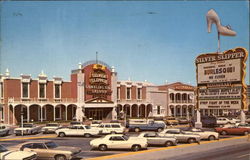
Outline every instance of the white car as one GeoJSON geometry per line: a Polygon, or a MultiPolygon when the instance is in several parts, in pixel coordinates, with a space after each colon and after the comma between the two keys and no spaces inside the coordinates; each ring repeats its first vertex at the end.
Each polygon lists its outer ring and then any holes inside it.
{"type": "Polygon", "coordinates": [[[6,125],[4,125],[0,124],[0,138],[1,136],[5,136],[9,135],[10,131],[10,127],[9,127],[6,125]]]}
{"type": "Polygon", "coordinates": [[[40,126],[37,126],[32,123],[24,123],[22,127],[21,125],[19,128],[14,129],[14,133],[16,136],[20,135],[24,134],[22,135],[34,134],[38,134],[40,132],[41,128],[40,126]]]}
{"type": "Polygon", "coordinates": [[[104,137],[95,139],[89,142],[92,148],[97,148],[101,151],[104,151],[108,149],[130,149],[134,151],[137,151],[141,149],[146,149],[147,147],[147,140],[144,138],[133,137],[129,137],[125,135],[121,134],[109,134],[104,137]]]}
{"type": "Polygon", "coordinates": [[[5,146],[0,145],[0,160],[35,160],[37,158],[37,154],[35,152],[29,151],[10,151],[4,147],[5,146]]]}
{"type": "Polygon", "coordinates": [[[238,126],[240,128],[250,128],[250,124],[240,124],[240,123],[235,126],[238,126]]]}
{"type": "Polygon", "coordinates": [[[236,120],[234,119],[231,120],[225,117],[218,117],[217,120],[217,125],[221,125],[230,124],[235,124],[236,122],[236,120]]]}
{"type": "Polygon", "coordinates": [[[189,131],[185,131],[185,133],[191,133],[200,135],[201,139],[203,139],[214,140],[219,139],[219,134],[217,132],[209,131],[202,131],[201,129],[193,128],[189,131]]]}
{"type": "Polygon", "coordinates": [[[93,127],[97,127],[103,122],[99,121],[91,121],[93,122],[89,125],[93,128],[93,127]]]}
{"type": "Polygon", "coordinates": [[[105,134],[116,133],[124,133],[125,129],[125,127],[124,127],[119,123],[102,123],[96,128],[98,128],[101,134],[105,134]]]}
{"type": "Polygon", "coordinates": [[[165,146],[165,147],[177,145],[177,139],[173,137],[160,136],[157,132],[143,132],[137,137],[142,138],[148,139],[147,140],[148,145],[158,145],[165,146]]]}
{"type": "Polygon", "coordinates": [[[56,133],[59,137],[70,136],[81,136],[88,137],[95,136],[99,134],[99,129],[95,128],[91,128],[90,126],[84,125],[76,125],[72,126],[68,128],[57,129],[55,132],[56,132],[56,133]]]}
{"type": "Polygon", "coordinates": [[[48,125],[47,123],[45,127],[41,127],[43,128],[41,130],[43,134],[48,133],[55,133],[55,131],[61,127],[61,125],[57,123],[48,123],[48,125]]]}
{"type": "Polygon", "coordinates": [[[178,142],[193,143],[195,142],[200,143],[200,135],[195,134],[191,133],[187,133],[183,131],[180,129],[166,129],[159,133],[160,136],[162,136],[175,137],[176,138],[178,142]]]}

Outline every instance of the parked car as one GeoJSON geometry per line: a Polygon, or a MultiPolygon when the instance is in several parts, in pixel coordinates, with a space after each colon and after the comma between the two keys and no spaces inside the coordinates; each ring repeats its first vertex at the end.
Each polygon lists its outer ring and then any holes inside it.
{"type": "Polygon", "coordinates": [[[70,136],[81,136],[88,137],[95,136],[99,134],[99,129],[95,128],[91,128],[90,126],[84,125],[76,125],[66,128],[57,129],[55,132],[59,137],[70,136]]]}
{"type": "Polygon", "coordinates": [[[0,125],[0,136],[5,136],[9,135],[10,129],[7,125],[0,125]]]}
{"type": "Polygon", "coordinates": [[[177,125],[178,124],[178,120],[174,117],[165,117],[164,120],[167,125],[177,125]]]}
{"type": "Polygon", "coordinates": [[[99,121],[93,120],[95,121],[91,121],[93,122],[89,125],[92,127],[98,127],[102,122],[103,121],[99,121]]]}
{"type": "Polygon", "coordinates": [[[250,128],[250,124],[246,123],[247,124],[238,124],[237,126],[240,128],[250,128]]]}
{"type": "Polygon", "coordinates": [[[23,143],[17,146],[21,151],[33,151],[37,153],[37,157],[38,159],[51,160],[69,160],[75,158],[77,158],[78,153],[82,152],[80,151],[82,150],[78,147],[60,146],[55,143],[52,141],[35,141],[31,142],[32,141],[24,143],[23,143]]]}
{"type": "Polygon", "coordinates": [[[76,125],[81,125],[82,123],[83,122],[75,121],[71,121],[70,124],[71,126],[76,125]]]}
{"type": "Polygon", "coordinates": [[[236,120],[235,119],[231,119],[231,121],[229,118],[223,117],[218,117],[217,120],[217,125],[221,126],[227,124],[235,124],[236,122],[236,120]]]}
{"type": "Polygon", "coordinates": [[[34,160],[38,157],[37,156],[36,152],[28,151],[13,151],[15,150],[11,151],[9,150],[2,145],[0,143],[0,160],[34,160]]]}
{"type": "Polygon", "coordinates": [[[43,128],[41,130],[43,134],[50,133],[55,133],[56,130],[62,127],[59,123],[48,123],[48,125],[47,123],[45,127],[41,127],[43,128]]]}
{"type": "Polygon", "coordinates": [[[230,126],[232,127],[215,128],[215,131],[223,135],[228,135],[226,134],[233,135],[246,135],[250,133],[250,128],[243,128],[236,126],[230,126]]]}
{"type": "MultiPolygon", "coordinates": [[[[202,127],[212,127],[212,128],[216,126],[217,124],[217,120],[215,116],[201,116],[201,119],[202,127]]],[[[192,116],[191,122],[193,126],[195,126],[196,118],[196,116],[194,116],[193,118],[192,116]]]]}
{"type": "Polygon", "coordinates": [[[101,151],[104,151],[108,149],[130,149],[134,151],[136,151],[140,150],[144,148],[145,150],[147,147],[147,140],[144,138],[132,137],[126,136],[128,135],[116,134],[109,134],[104,137],[95,139],[90,141],[90,144],[92,148],[97,148],[101,151]]]}
{"type": "Polygon", "coordinates": [[[191,133],[186,133],[180,129],[166,129],[159,133],[160,136],[162,136],[175,137],[176,138],[178,142],[193,143],[195,142],[199,143],[201,138],[200,139],[200,135],[195,134],[191,133]]]}
{"type": "Polygon", "coordinates": [[[102,123],[96,128],[98,128],[101,134],[105,134],[116,133],[124,133],[125,129],[125,127],[124,127],[119,123],[102,123]]]}
{"type": "Polygon", "coordinates": [[[137,123],[131,124],[129,122],[128,126],[129,130],[136,131],[134,132],[147,131],[157,131],[159,132],[166,128],[166,127],[165,123],[160,123],[152,121],[151,121],[147,123],[139,123],[135,124],[137,123]]]}
{"type": "Polygon", "coordinates": [[[177,145],[177,139],[173,137],[160,136],[157,132],[143,132],[137,137],[142,138],[146,138],[147,140],[148,145],[156,145],[167,146],[165,147],[169,146],[172,146],[177,145]]]}
{"type": "Polygon", "coordinates": [[[15,129],[14,130],[14,134],[17,136],[21,135],[24,134],[22,135],[34,134],[38,134],[40,132],[41,128],[41,127],[36,125],[32,123],[24,123],[22,127],[20,124],[20,127],[15,129]]]}
{"type": "Polygon", "coordinates": [[[213,140],[219,139],[219,134],[217,132],[209,131],[204,131],[200,129],[194,128],[190,129],[192,130],[186,131],[184,132],[187,133],[191,133],[200,135],[201,140],[202,139],[213,140]]]}
{"type": "Polygon", "coordinates": [[[178,123],[181,124],[188,124],[189,122],[190,121],[186,118],[183,117],[179,118],[178,119],[178,123]]]}

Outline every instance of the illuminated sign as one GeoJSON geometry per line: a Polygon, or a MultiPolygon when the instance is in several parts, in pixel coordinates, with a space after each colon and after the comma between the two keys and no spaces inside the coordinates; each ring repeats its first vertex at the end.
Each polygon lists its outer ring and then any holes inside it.
{"type": "Polygon", "coordinates": [[[244,80],[246,73],[245,74],[246,64],[245,64],[248,54],[247,50],[243,48],[236,48],[231,50],[226,51],[221,54],[216,53],[204,54],[198,56],[195,61],[196,65],[197,85],[197,108],[208,109],[246,109],[246,85],[244,80]]]}

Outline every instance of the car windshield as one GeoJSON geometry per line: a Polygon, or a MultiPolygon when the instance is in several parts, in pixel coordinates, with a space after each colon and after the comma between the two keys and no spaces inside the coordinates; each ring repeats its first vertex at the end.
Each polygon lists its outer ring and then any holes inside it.
{"type": "Polygon", "coordinates": [[[91,127],[89,126],[85,126],[86,129],[91,129],[91,127]]]}
{"type": "MultiPolygon", "coordinates": [[[[33,126],[33,124],[23,124],[23,127],[26,128],[32,128],[33,126]]],[[[20,127],[22,127],[21,124],[20,127]]]]}
{"type": "Polygon", "coordinates": [[[129,136],[125,135],[121,136],[126,140],[130,139],[129,138],[129,136]]]}
{"type": "Polygon", "coordinates": [[[45,145],[50,149],[57,148],[58,146],[56,143],[52,142],[46,142],[45,145]]]}
{"type": "Polygon", "coordinates": [[[54,124],[51,123],[47,124],[45,125],[47,126],[58,126],[58,124],[54,124]]]}
{"type": "Polygon", "coordinates": [[[5,146],[0,145],[0,153],[8,151],[9,150],[4,147],[5,146]]]}

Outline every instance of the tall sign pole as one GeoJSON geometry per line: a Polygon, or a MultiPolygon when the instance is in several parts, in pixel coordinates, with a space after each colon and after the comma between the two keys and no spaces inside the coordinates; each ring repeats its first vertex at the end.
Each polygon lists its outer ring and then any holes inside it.
{"type": "Polygon", "coordinates": [[[197,91],[196,89],[197,101],[196,105],[197,115],[197,121],[194,126],[200,129],[201,125],[200,109],[203,109],[206,115],[211,115],[215,114],[220,115],[225,114],[224,111],[227,111],[226,114],[231,113],[235,114],[236,110],[241,112],[241,122],[245,124],[245,116],[244,111],[247,108],[246,103],[246,89],[247,87],[245,83],[246,67],[246,61],[248,54],[247,49],[239,47],[222,52],[220,52],[220,35],[227,36],[235,36],[236,32],[232,30],[230,26],[225,26],[221,25],[220,19],[215,11],[212,9],[208,11],[206,16],[207,22],[208,32],[211,32],[211,28],[212,24],[216,24],[218,35],[218,47],[217,52],[213,53],[207,53],[199,55],[195,61],[196,69],[197,91]]]}

